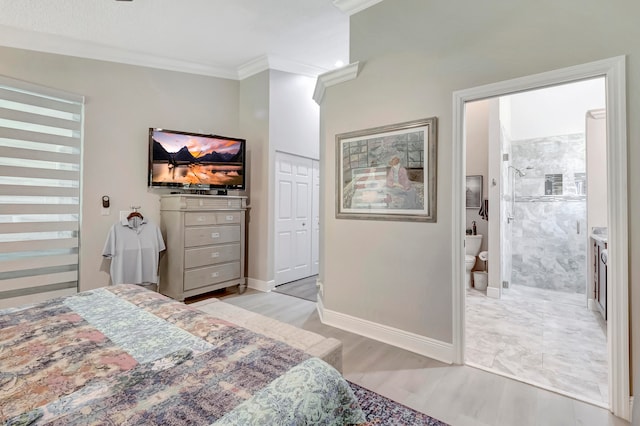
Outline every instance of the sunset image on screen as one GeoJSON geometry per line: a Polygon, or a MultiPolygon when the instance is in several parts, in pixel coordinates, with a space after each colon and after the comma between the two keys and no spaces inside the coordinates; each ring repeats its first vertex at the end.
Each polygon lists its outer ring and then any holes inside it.
{"type": "Polygon", "coordinates": [[[225,187],[242,186],[243,182],[243,174],[242,141],[228,138],[176,133],[165,131],[154,130],[152,134],[152,182],[171,185],[178,184],[221,186],[225,187]]]}

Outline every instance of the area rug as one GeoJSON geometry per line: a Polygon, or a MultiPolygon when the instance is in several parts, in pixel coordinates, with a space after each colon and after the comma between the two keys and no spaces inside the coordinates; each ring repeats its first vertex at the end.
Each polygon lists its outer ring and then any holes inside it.
{"type": "Polygon", "coordinates": [[[349,382],[362,409],[365,412],[367,421],[366,425],[385,426],[417,426],[421,425],[434,426],[449,426],[447,424],[403,405],[376,393],[351,382],[349,382]]]}

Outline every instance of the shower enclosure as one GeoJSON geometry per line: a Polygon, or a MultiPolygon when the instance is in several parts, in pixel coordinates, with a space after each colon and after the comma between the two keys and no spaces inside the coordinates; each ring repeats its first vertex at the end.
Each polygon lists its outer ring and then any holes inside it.
{"type": "Polygon", "coordinates": [[[586,154],[584,133],[559,135],[510,142],[511,157],[503,177],[508,196],[502,197],[507,201],[507,220],[510,226],[510,255],[511,271],[510,284],[573,293],[586,294],[586,272],[588,233],[586,227],[587,212],[586,207],[586,154]]]}

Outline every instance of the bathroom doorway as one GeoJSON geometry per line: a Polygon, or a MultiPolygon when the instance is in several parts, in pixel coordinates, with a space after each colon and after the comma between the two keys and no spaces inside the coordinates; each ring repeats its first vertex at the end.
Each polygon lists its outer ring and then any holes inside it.
{"type": "MultiPolygon", "coordinates": [[[[486,284],[477,282],[478,272],[473,273],[472,285],[467,291],[467,348],[465,360],[467,364],[494,371],[606,406],[608,402],[607,348],[605,319],[595,308],[589,287],[589,216],[600,229],[606,229],[606,193],[587,185],[587,177],[606,183],[606,156],[593,154],[606,152],[606,139],[602,137],[590,153],[587,147],[587,119],[589,111],[605,109],[605,80],[600,77],[592,79],[470,102],[465,110],[467,159],[466,164],[467,174],[487,173],[489,205],[496,206],[496,215],[489,218],[467,207],[467,220],[488,222],[486,238],[488,252],[495,252],[491,281],[502,283],[497,292],[486,291],[486,284]],[[587,158],[596,157],[598,163],[587,168],[587,158]],[[484,157],[476,154],[481,151],[488,153],[484,157]],[[587,209],[587,196],[592,201],[587,209]]],[[[476,269],[487,269],[485,264],[477,262],[476,269]]]]}
{"type": "MultiPolygon", "coordinates": [[[[487,265],[489,273],[489,286],[484,294],[465,288],[458,268],[455,275],[459,300],[457,334],[453,337],[457,360],[581,399],[611,409],[617,416],[626,417],[629,411],[628,344],[625,340],[628,292],[626,268],[613,267],[608,270],[610,305],[615,312],[605,323],[589,302],[591,293],[589,271],[589,235],[596,224],[589,222],[587,202],[589,195],[585,126],[586,115],[606,111],[610,123],[604,147],[609,156],[599,156],[609,200],[598,204],[609,214],[604,220],[620,262],[628,262],[627,253],[619,238],[626,244],[625,222],[611,213],[626,211],[624,184],[626,177],[626,135],[620,123],[624,123],[624,109],[615,98],[624,99],[624,87],[610,71],[621,64],[612,62],[588,64],[571,70],[572,78],[564,70],[465,91],[453,94],[457,112],[454,142],[462,159],[453,178],[463,186],[464,175],[486,174],[484,193],[489,200],[486,247],[489,253],[487,265]],[[536,134],[542,116],[549,115],[558,121],[559,114],[552,111],[563,102],[558,99],[542,107],[540,102],[553,96],[549,90],[575,91],[563,99],[573,102],[584,95],[588,85],[600,87],[600,102],[591,103],[580,113],[582,132],[566,131],[536,134]],[[471,127],[482,131],[484,122],[487,161],[484,171],[478,168],[478,147],[473,147],[471,127]],[[593,359],[593,342],[597,345],[600,372],[587,363],[581,367],[575,359],[593,359]],[[543,346],[554,343],[579,349],[573,355],[558,346],[545,354],[543,346]],[[518,104],[536,107],[537,111],[513,111],[518,104]],[[575,310],[586,314],[586,318],[568,319],[575,310]],[[474,111],[484,113],[485,119],[473,118],[474,111]],[[559,250],[548,258],[544,253],[559,250]],[[619,374],[621,366],[627,374],[619,374]],[[538,317],[543,320],[532,326],[538,317]],[[576,152],[583,154],[575,159],[576,152]]],[[[470,216],[481,214],[465,209],[462,189],[456,200],[460,203],[460,234],[464,233],[470,216]]],[[[549,123],[549,129],[562,123],[549,123]]]]}

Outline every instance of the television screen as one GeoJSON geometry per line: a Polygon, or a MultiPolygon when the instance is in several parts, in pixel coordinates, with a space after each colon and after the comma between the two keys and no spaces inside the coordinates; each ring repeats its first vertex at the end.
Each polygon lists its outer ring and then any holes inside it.
{"type": "Polygon", "coordinates": [[[178,187],[188,189],[212,189],[216,188],[233,189],[245,189],[244,173],[245,169],[245,140],[234,138],[177,131],[154,128],[149,128],[149,186],[155,186],[178,187]]]}

